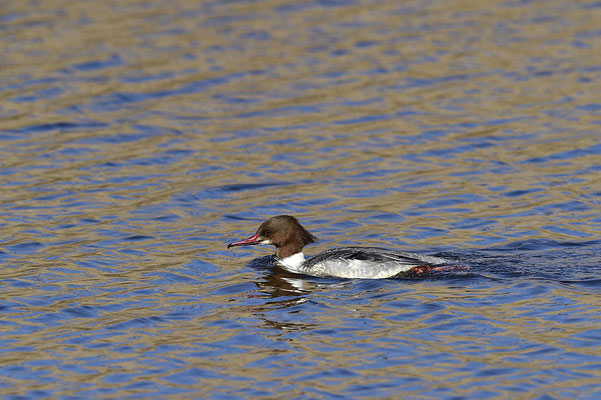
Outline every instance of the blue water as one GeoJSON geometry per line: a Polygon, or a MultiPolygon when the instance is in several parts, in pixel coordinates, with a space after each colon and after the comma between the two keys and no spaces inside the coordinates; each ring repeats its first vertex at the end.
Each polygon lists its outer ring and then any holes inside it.
{"type": "Polygon", "coordinates": [[[0,12],[0,229],[0,397],[9,399],[82,398],[332,399],[345,398],[476,399],[598,399],[601,395],[601,101],[601,6],[594,2],[459,2],[331,1],[133,2],[102,3],[52,1],[6,3],[0,12]],[[267,247],[226,249],[227,243],[250,236],[264,219],[277,214],[294,214],[321,242],[305,249],[307,255],[340,245],[377,246],[444,256],[468,268],[406,279],[374,280],[326,279],[289,274],[263,262],[274,250],[267,247]]]}

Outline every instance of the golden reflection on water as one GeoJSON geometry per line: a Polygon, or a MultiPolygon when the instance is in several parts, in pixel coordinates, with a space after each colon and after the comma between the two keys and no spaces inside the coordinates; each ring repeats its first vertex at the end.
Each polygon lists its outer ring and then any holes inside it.
{"type": "MultiPolygon", "coordinates": [[[[515,281],[495,270],[474,270],[480,275],[459,280],[377,283],[316,281],[244,267],[244,262],[266,250],[225,251],[230,238],[251,232],[262,219],[274,213],[295,213],[323,242],[307,250],[309,254],[341,243],[463,251],[544,239],[574,243],[599,240],[599,123],[600,7],[571,2],[350,2],[334,6],[276,1],[242,2],[71,2],[47,0],[39,3],[13,2],[3,5],[0,82],[1,245],[3,318],[1,395],[86,396],[85,390],[106,389],[88,395],[120,398],[138,393],[191,397],[227,392],[233,396],[269,398],[340,395],[391,396],[401,391],[408,397],[530,398],[544,393],[561,398],[575,397],[598,383],[599,296],[574,282],[596,279],[597,249],[588,247],[544,261],[548,254],[514,253],[515,281]],[[559,274],[545,281],[529,271],[559,274]]],[[[506,257],[503,272],[514,267],[506,257]]]]}

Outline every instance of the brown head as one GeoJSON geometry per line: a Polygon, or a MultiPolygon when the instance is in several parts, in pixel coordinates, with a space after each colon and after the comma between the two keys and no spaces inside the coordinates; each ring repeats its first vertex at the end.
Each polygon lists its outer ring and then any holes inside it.
{"type": "Polygon", "coordinates": [[[227,248],[235,246],[252,245],[262,244],[267,245],[274,245],[276,248],[276,256],[281,259],[302,251],[303,247],[309,244],[315,243],[318,239],[306,230],[294,217],[287,215],[280,215],[272,217],[260,225],[257,231],[253,236],[241,241],[230,243],[227,248]]]}

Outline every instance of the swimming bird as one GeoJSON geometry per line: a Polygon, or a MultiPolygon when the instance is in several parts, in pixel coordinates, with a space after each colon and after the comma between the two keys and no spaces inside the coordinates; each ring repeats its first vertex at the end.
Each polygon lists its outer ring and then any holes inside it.
{"type": "Polygon", "coordinates": [[[319,240],[303,227],[294,216],[287,215],[278,215],[270,218],[261,224],[255,234],[246,239],[230,243],[228,247],[251,245],[272,245],[276,247],[275,264],[289,272],[320,277],[378,279],[400,277],[416,274],[418,275],[448,268],[449,261],[442,258],[375,247],[344,247],[327,250],[305,259],[302,248],[319,240]]]}

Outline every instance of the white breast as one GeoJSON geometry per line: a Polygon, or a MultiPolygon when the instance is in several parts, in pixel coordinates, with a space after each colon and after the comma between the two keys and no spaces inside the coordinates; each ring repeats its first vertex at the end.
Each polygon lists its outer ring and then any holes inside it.
{"type": "Polygon", "coordinates": [[[278,264],[288,271],[301,274],[305,273],[301,267],[305,260],[304,254],[301,252],[299,252],[283,259],[278,259],[277,262],[278,264]]]}

